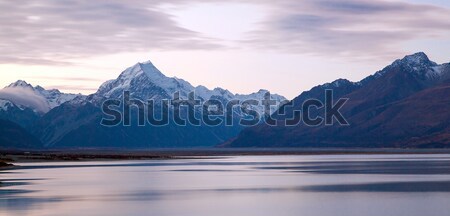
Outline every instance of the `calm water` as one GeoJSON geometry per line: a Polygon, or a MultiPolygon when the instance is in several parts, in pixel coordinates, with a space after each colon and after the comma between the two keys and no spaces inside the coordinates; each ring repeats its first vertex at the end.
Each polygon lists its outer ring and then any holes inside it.
{"type": "Polygon", "coordinates": [[[11,170],[0,172],[0,215],[53,215],[57,216],[82,215],[185,215],[200,216],[243,215],[247,216],[282,215],[343,215],[347,216],[384,215],[400,216],[449,215],[450,209],[450,155],[357,155],[343,156],[263,156],[217,157],[200,159],[178,160],[96,162],[46,163],[21,163],[23,169],[11,170]]]}

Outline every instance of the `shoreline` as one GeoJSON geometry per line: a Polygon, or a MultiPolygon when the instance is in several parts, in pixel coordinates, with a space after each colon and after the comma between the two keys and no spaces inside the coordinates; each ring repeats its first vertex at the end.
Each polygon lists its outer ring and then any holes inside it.
{"type": "Polygon", "coordinates": [[[8,163],[2,160],[0,160],[0,170],[2,170],[14,167],[14,165],[10,163],[8,163]]]}
{"type": "Polygon", "coordinates": [[[109,150],[91,149],[55,150],[37,151],[0,150],[0,165],[0,169],[4,169],[13,166],[11,163],[18,162],[51,162],[74,161],[99,161],[104,160],[108,161],[123,160],[156,160],[179,159],[195,159],[216,156],[260,156],[305,155],[374,155],[401,154],[450,154],[450,149],[388,149],[346,148],[280,148],[276,149],[266,148],[227,149],[209,148],[194,148],[192,149],[157,149],[135,150],[107,149],[109,150]]]}

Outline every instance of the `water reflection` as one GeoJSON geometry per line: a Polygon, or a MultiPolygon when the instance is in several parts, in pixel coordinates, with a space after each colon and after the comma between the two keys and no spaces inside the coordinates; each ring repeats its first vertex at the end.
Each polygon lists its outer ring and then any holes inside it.
{"type": "Polygon", "coordinates": [[[425,192],[450,192],[450,181],[424,181],[420,182],[400,182],[378,183],[356,184],[345,184],[309,186],[306,186],[302,188],[303,191],[322,192],[346,192],[344,193],[353,192],[425,192]]]}
{"type": "Polygon", "coordinates": [[[321,156],[255,156],[157,161],[76,162],[65,163],[22,163],[20,168],[0,173],[0,215],[147,215],[151,213],[158,215],[298,215],[422,215],[427,214],[444,215],[450,211],[450,155],[387,155],[379,156],[355,155],[321,156]]]}
{"type": "Polygon", "coordinates": [[[446,160],[438,161],[401,161],[397,160],[395,161],[344,161],[322,162],[309,162],[299,163],[295,165],[289,164],[292,166],[277,166],[259,167],[262,169],[268,169],[287,170],[312,173],[333,174],[381,174],[404,175],[408,174],[413,175],[435,175],[450,174],[450,161],[446,160]]]}

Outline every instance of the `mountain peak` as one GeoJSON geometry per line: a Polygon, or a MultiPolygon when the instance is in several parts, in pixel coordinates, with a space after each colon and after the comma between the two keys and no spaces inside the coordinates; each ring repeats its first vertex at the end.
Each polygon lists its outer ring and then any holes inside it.
{"type": "Polygon", "coordinates": [[[143,99],[149,99],[155,97],[165,97],[168,95],[173,95],[176,91],[185,92],[189,92],[193,91],[193,87],[186,81],[173,77],[167,77],[156,68],[149,60],[145,62],[139,62],[123,71],[117,79],[105,82],[99,89],[96,94],[107,98],[111,97],[116,98],[120,98],[124,91],[126,90],[131,92],[143,99]]]}
{"type": "Polygon", "coordinates": [[[356,85],[358,83],[354,83],[346,79],[341,78],[337,79],[330,83],[326,83],[320,86],[327,87],[327,88],[330,87],[337,87],[346,86],[350,84],[352,85],[356,85]]]}
{"type": "Polygon", "coordinates": [[[411,55],[407,55],[403,58],[395,61],[393,64],[394,65],[404,65],[418,67],[416,66],[423,67],[435,66],[438,65],[434,62],[430,61],[430,60],[427,55],[423,52],[418,52],[416,53],[411,55]]]}
{"type": "Polygon", "coordinates": [[[56,89],[47,90],[40,86],[39,85],[34,87],[30,84],[23,80],[19,80],[0,90],[0,99],[7,100],[13,104],[19,107],[26,107],[30,108],[36,112],[41,114],[45,113],[54,108],[78,96],[74,94],[68,94],[62,93],[56,89]]]}
{"type": "Polygon", "coordinates": [[[145,65],[149,65],[154,66],[152,62],[150,60],[146,60],[148,61],[141,62],[137,64],[145,65]]]}
{"type": "Polygon", "coordinates": [[[18,80],[15,82],[10,84],[8,87],[32,87],[32,85],[28,84],[26,81],[22,80],[18,80]]]}
{"type": "Polygon", "coordinates": [[[409,55],[406,56],[402,59],[410,62],[426,62],[430,61],[427,55],[423,52],[419,52],[409,55]]]}
{"type": "Polygon", "coordinates": [[[132,78],[137,77],[142,74],[143,74],[150,78],[151,79],[155,79],[157,80],[163,77],[165,77],[151,62],[152,61],[147,61],[143,62],[140,62],[125,70],[121,75],[122,79],[134,79],[132,78]]]}

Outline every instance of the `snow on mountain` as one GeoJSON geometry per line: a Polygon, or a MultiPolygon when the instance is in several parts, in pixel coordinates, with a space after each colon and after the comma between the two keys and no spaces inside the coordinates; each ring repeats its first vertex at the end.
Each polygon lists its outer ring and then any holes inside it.
{"type": "Polygon", "coordinates": [[[330,83],[326,83],[321,86],[329,88],[335,87],[338,87],[350,85],[361,85],[361,82],[352,82],[346,79],[338,79],[330,83]]]}
{"type": "Polygon", "coordinates": [[[195,95],[202,98],[202,99],[207,100],[213,98],[219,98],[229,101],[235,98],[235,95],[229,91],[225,89],[219,88],[215,88],[212,90],[210,90],[204,86],[200,85],[196,87],[195,86],[194,92],[195,90],[195,95]]]}
{"type": "Polygon", "coordinates": [[[58,90],[56,89],[46,90],[40,86],[36,86],[35,89],[40,94],[46,98],[50,108],[53,108],[58,106],[64,103],[73,99],[80,95],[72,94],[68,94],[62,93],[58,90]]]}
{"type": "Polygon", "coordinates": [[[414,54],[405,56],[404,58],[394,61],[393,65],[404,64],[402,65],[407,65],[412,67],[416,67],[416,69],[419,67],[427,67],[434,66],[438,65],[434,62],[430,61],[428,57],[425,53],[421,52],[419,52],[414,54]]]}
{"type": "Polygon", "coordinates": [[[431,70],[429,70],[427,74],[426,74],[429,79],[437,79],[443,76],[444,76],[446,69],[449,65],[442,64],[444,65],[440,65],[432,67],[431,66],[431,70]]]}
{"type": "Polygon", "coordinates": [[[286,103],[287,99],[284,97],[277,94],[272,94],[267,90],[263,89],[261,89],[257,92],[246,95],[244,94],[237,94],[236,93],[235,98],[241,101],[241,102],[251,100],[255,100],[259,102],[259,105],[255,106],[252,105],[251,108],[256,111],[262,116],[265,114],[269,115],[270,114],[274,113],[279,107],[282,103],[286,103]],[[263,102],[266,98],[266,97],[267,92],[268,93],[270,94],[270,99],[276,101],[276,105],[274,105],[270,106],[270,113],[265,113],[265,104],[263,104],[263,102]]]}
{"type": "Polygon", "coordinates": [[[369,76],[363,79],[358,82],[353,82],[343,79],[339,79],[332,82],[324,84],[324,86],[329,87],[333,86],[336,87],[349,84],[361,86],[371,80],[380,78],[393,68],[396,67],[400,67],[402,71],[406,71],[419,77],[423,80],[429,81],[433,82],[449,76],[450,70],[450,64],[443,64],[439,65],[436,63],[430,60],[426,54],[422,52],[419,52],[414,54],[405,56],[404,58],[396,60],[390,65],[372,75],[369,76]]]}
{"type": "Polygon", "coordinates": [[[448,69],[448,64],[444,64],[440,65],[430,60],[426,54],[422,52],[419,52],[414,54],[405,56],[403,59],[396,60],[393,64],[387,67],[402,67],[408,71],[420,77],[424,80],[437,80],[441,78],[445,73],[447,67],[448,69]]]}
{"type": "Polygon", "coordinates": [[[0,110],[4,111],[8,111],[8,109],[14,106],[10,101],[6,100],[0,99],[0,110]]]}
{"type": "MultiPolygon", "coordinates": [[[[36,112],[43,114],[67,101],[74,99],[78,95],[74,94],[68,94],[62,93],[58,90],[54,89],[50,90],[46,90],[39,86],[34,87],[23,80],[19,80],[0,90],[0,99],[7,101],[16,105],[21,108],[26,107],[30,108],[36,112]]],[[[5,101],[3,104],[7,104],[5,101]]]]}
{"type": "MultiPolygon", "coordinates": [[[[233,99],[237,99],[242,101],[252,99],[260,101],[263,99],[267,90],[261,90],[258,92],[247,95],[234,94],[227,90],[220,88],[216,88],[211,90],[202,85],[195,87],[188,82],[182,79],[174,77],[167,77],[162,73],[149,61],[141,63],[138,63],[122,72],[117,79],[108,81],[101,85],[98,91],[95,93],[94,100],[100,98],[121,98],[124,91],[129,91],[132,97],[144,100],[153,99],[171,99],[175,92],[179,92],[181,98],[186,98],[190,92],[195,92],[196,98],[206,100],[213,98],[222,100],[223,101],[229,101],[233,99]]],[[[279,95],[272,95],[272,98],[278,102],[286,100],[285,98],[279,95]]],[[[257,109],[262,110],[261,106],[257,109]]]]}
{"type": "Polygon", "coordinates": [[[19,80],[17,81],[13,83],[12,83],[5,88],[12,87],[29,87],[27,88],[31,87],[32,89],[32,86],[25,81],[21,80],[19,80]]]}
{"type": "Polygon", "coordinates": [[[195,88],[189,84],[189,83],[181,79],[175,78],[170,78],[163,75],[150,61],[142,63],[138,63],[122,72],[117,79],[108,81],[101,85],[96,94],[97,96],[109,98],[120,98],[124,91],[129,91],[135,97],[142,99],[162,99],[167,98],[177,91],[179,91],[182,96],[185,96],[195,88]]]}

